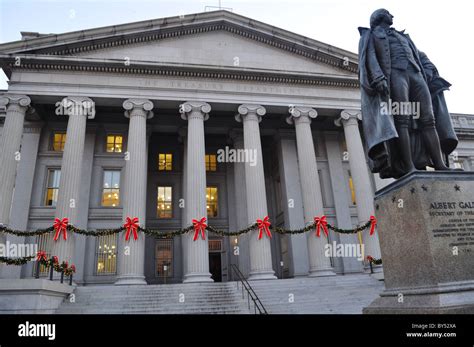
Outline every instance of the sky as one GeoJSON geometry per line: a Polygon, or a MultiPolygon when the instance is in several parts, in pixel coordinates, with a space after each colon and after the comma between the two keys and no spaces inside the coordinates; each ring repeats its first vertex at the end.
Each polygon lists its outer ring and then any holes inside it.
{"type": "MultiPolygon", "coordinates": [[[[424,51],[437,67],[440,75],[452,84],[451,90],[445,93],[450,112],[474,114],[474,96],[472,91],[474,52],[471,0],[430,0],[295,0],[221,0],[221,7],[231,8],[234,12],[329,44],[357,53],[359,36],[357,26],[369,26],[370,13],[379,8],[387,8],[394,16],[394,27],[400,30],[405,29],[420,50],[424,51]]],[[[206,6],[219,6],[219,0],[28,0],[0,0],[0,43],[20,40],[20,31],[30,31],[44,33],[60,33],[163,17],[202,12],[206,10],[206,6]]],[[[7,77],[0,71],[0,89],[7,89],[7,77]]]]}

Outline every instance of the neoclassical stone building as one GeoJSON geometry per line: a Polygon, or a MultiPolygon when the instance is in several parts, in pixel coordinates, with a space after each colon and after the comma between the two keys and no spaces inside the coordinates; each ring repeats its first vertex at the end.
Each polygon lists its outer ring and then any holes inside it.
{"type": "MultiPolygon", "coordinates": [[[[227,11],[216,11],[59,34],[22,33],[22,41],[0,44],[0,63],[9,79],[9,86],[0,97],[2,121],[0,143],[0,222],[16,229],[31,230],[51,226],[55,217],[68,217],[71,223],[81,228],[103,229],[120,227],[127,216],[138,217],[141,225],[169,232],[189,225],[192,219],[207,216],[209,225],[229,231],[241,229],[268,215],[273,225],[294,229],[303,227],[317,216],[326,215],[329,223],[347,229],[367,221],[373,213],[373,191],[387,183],[369,172],[359,127],[360,107],[356,54],[227,11]],[[256,162],[221,161],[218,152],[227,148],[255,150],[256,162]]],[[[314,233],[257,238],[257,231],[238,237],[222,237],[210,234],[193,242],[192,233],[171,239],[156,239],[140,234],[137,241],[125,242],[123,234],[95,238],[69,234],[67,240],[52,241],[52,235],[23,238],[1,234],[0,241],[38,243],[39,248],[76,264],[75,281],[79,284],[134,284],[232,280],[230,264],[236,264],[250,280],[303,276],[323,276],[364,271],[364,264],[353,257],[326,257],[323,248],[328,241],[346,244],[365,244],[365,254],[380,257],[377,236],[329,234],[329,239],[315,237],[314,233]]],[[[452,115],[461,142],[451,164],[474,169],[474,115],[452,115]]],[[[33,276],[33,263],[19,267],[0,266],[2,278],[28,278],[33,276]]]]}

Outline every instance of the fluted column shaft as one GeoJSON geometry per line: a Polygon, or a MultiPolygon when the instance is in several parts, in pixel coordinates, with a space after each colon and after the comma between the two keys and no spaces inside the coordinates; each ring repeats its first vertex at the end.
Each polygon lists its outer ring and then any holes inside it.
{"type": "MultiPolygon", "coordinates": [[[[243,122],[244,144],[244,150],[249,151],[254,151],[256,154],[256,160],[253,166],[251,162],[245,162],[245,177],[248,224],[252,224],[268,215],[262,152],[259,125],[261,118],[266,112],[265,108],[259,105],[244,104],[239,107],[236,119],[243,122]]],[[[264,232],[262,239],[258,239],[258,232],[256,231],[249,236],[250,250],[250,267],[249,280],[271,279],[275,279],[274,271],[272,267],[271,241],[264,232]]]]}
{"type": "MultiPolygon", "coordinates": [[[[193,219],[199,220],[203,217],[207,217],[206,200],[206,181],[204,121],[208,119],[208,114],[211,110],[210,105],[204,102],[185,102],[180,107],[182,118],[188,121],[187,143],[186,188],[185,214],[188,225],[191,225],[193,219]]],[[[209,272],[208,236],[206,231],[206,237],[204,241],[199,233],[197,240],[193,241],[194,232],[190,232],[183,236],[183,240],[186,244],[187,255],[184,259],[186,263],[184,267],[185,271],[184,279],[183,283],[200,282],[212,282],[211,276],[209,272]]]]}
{"type": "MultiPolygon", "coordinates": [[[[358,110],[345,110],[341,112],[341,117],[335,121],[336,125],[343,125],[347,148],[349,153],[349,164],[353,181],[355,192],[357,214],[359,223],[366,223],[374,213],[373,193],[363,145],[361,139],[358,123],[358,120],[361,120],[361,112],[358,110]]],[[[375,258],[380,258],[381,254],[377,232],[370,236],[367,230],[362,233],[365,247],[365,256],[370,255],[375,258]]]]}
{"type": "Polygon", "coordinates": [[[3,131],[0,143],[0,223],[8,226],[15,180],[18,158],[17,153],[20,149],[21,140],[23,132],[23,128],[26,111],[31,101],[28,96],[20,95],[9,95],[7,94],[0,97],[0,105],[6,106],[6,116],[4,124],[3,131]]]}
{"type": "MultiPolygon", "coordinates": [[[[306,224],[312,223],[315,217],[320,217],[324,215],[324,210],[316,157],[311,129],[311,118],[315,118],[318,115],[315,109],[304,107],[290,108],[291,116],[286,120],[290,123],[295,123],[297,146],[298,162],[302,191],[304,218],[306,224]]],[[[330,262],[330,258],[325,256],[325,252],[324,248],[328,241],[326,235],[322,232],[318,238],[313,231],[307,234],[308,241],[309,271],[309,277],[335,275],[330,262]]]]}
{"type": "MultiPolygon", "coordinates": [[[[60,219],[68,217],[70,224],[77,225],[77,212],[82,172],[82,164],[85,140],[86,126],[87,119],[95,117],[95,109],[94,102],[90,99],[86,97],[67,97],[62,100],[61,105],[64,112],[60,114],[69,116],[67,128],[66,138],[61,165],[61,173],[55,217],[60,219]]],[[[51,254],[57,256],[60,262],[67,261],[70,263],[74,261],[75,239],[74,233],[68,233],[67,240],[63,240],[62,234],[57,241],[53,243],[51,254]]]]}
{"type": "MultiPolygon", "coordinates": [[[[125,167],[124,186],[121,194],[123,209],[123,222],[125,222],[127,217],[133,218],[137,217],[141,227],[145,227],[146,215],[147,160],[147,141],[146,120],[152,117],[153,102],[145,99],[128,99],[122,104],[125,110],[125,116],[129,118],[129,126],[127,152],[125,167]]],[[[138,239],[134,240],[132,233],[128,241],[125,240],[126,230],[119,236],[118,259],[118,276],[115,285],[141,285],[146,284],[144,273],[145,245],[145,235],[142,233],[138,233],[138,239]]]]}
{"type": "MultiPolygon", "coordinates": [[[[241,162],[233,162],[234,172],[234,193],[235,197],[236,221],[236,225],[238,229],[242,229],[248,226],[246,199],[246,190],[241,188],[245,186],[245,164],[241,162]]],[[[238,236],[238,245],[239,249],[238,262],[239,269],[245,277],[248,277],[250,266],[249,243],[249,233],[238,236]]],[[[239,150],[244,148],[243,134],[241,130],[233,130],[231,134],[234,149],[239,150]]]]}

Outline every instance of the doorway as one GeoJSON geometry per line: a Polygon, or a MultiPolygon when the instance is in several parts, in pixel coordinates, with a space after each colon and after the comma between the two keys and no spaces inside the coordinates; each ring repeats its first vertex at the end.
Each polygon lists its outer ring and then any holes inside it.
{"type": "Polygon", "coordinates": [[[221,257],[221,253],[219,252],[210,252],[209,255],[209,267],[211,275],[211,279],[212,278],[214,282],[222,282],[222,274],[221,257]]]}

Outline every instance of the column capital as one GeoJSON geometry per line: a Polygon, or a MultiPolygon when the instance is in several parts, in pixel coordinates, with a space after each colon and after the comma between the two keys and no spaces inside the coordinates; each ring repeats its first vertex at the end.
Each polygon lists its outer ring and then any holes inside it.
{"type": "Polygon", "coordinates": [[[56,103],[56,109],[55,113],[58,115],[79,116],[85,116],[89,119],[95,119],[95,102],[91,99],[87,97],[81,96],[69,96],[64,98],[59,102],[56,103]]]}
{"type": "Polygon", "coordinates": [[[10,94],[7,93],[5,94],[0,95],[0,106],[4,106],[7,111],[12,107],[14,107],[24,112],[26,112],[27,108],[31,105],[31,100],[28,96],[24,95],[10,94]]]}
{"type": "Polygon", "coordinates": [[[236,121],[241,122],[245,119],[250,120],[256,120],[260,123],[262,116],[266,115],[266,110],[263,106],[255,104],[243,104],[238,107],[238,113],[235,117],[236,121]]]}
{"type": "Polygon", "coordinates": [[[318,115],[317,111],[313,108],[300,106],[290,106],[289,109],[290,116],[287,117],[286,120],[288,124],[298,123],[302,123],[302,122],[311,124],[310,123],[312,118],[316,118],[318,115]]]}
{"type": "Polygon", "coordinates": [[[141,116],[147,119],[151,119],[154,115],[152,110],[154,105],[151,101],[147,99],[132,98],[124,101],[123,103],[123,107],[125,110],[124,114],[126,118],[130,118],[133,116],[141,116]]]}
{"type": "Polygon", "coordinates": [[[334,121],[335,126],[339,126],[344,125],[342,126],[357,124],[358,120],[362,120],[362,117],[361,110],[353,109],[348,109],[341,111],[340,116],[340,117],[334,121]]]}
{"type": "Polygon", "coordinates": [[[179,111],[183,120],[187,120],[191,118],[201,118],[205,121],[209,119],[209,112],[211,111],[211,107],[208,103],[200,101],[192,101],[190,102],[188,101],[181,104],[179,108],[179,111]]]}

